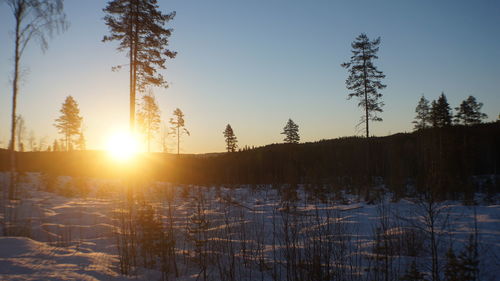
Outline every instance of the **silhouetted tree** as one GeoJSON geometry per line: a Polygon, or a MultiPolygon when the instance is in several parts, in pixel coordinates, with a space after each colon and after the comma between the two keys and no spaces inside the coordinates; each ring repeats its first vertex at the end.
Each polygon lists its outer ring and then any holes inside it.
{"type": "Polygon", "coordinates": [[[84,135],[83,130],[80,130],[80,131],[78,135],[78,139],[76,141],[76,145],[78,149],[82,151],[86,150],[86,139],[84,135]]]}
{"type": "Polygon", "coordinates": [[[451,247],[450,247],[446,253],[446,263],[444,267],[444,280],[447,281],[456,281],[460,280],[460,262],[459,262],[455,253],[451,247]]]}
{"type": "MultiPolygon", "coordinates": [[[[164,14],[160,11],[156,0],[111,0],[103,11],[107,14],[104,19],[107,26],[109,27],[110,35],[103,38],[102,42],[113,41],[120,41],[118,51],[127,51],[129,56],[130,102],[130,127],[133,132],[135,124],[135,112],[136,90],[142,91],[147,86],[154,86],[167,87],[168,85],[165,79],[161,74],[156,71],[159,69],[166,69],[165,63],[167,58],[174,58],[176,53],[168,49],[169,38],[173,30],[164,26],[175,17],[175,12],[164,14]]],[[[118,66],[113,69],[118,69],[123,66],[118,66]]]]}
{"type": "Polygon", "coordinates": [[[161,122],[160,115],[160,111],[154,95],[151,91],[148,94],[143,96],[140,110],[138,113],[138,119],[140,127],[142,131],[146,138],[147,144],[147,149],[149,153],[150,151],[151,141],[159,131],[161,122]]]}
{"type": "Polygon", "coordinates": [[[18,151],[24,151],[25,149],[24,141],[26,133],[26,127],[24,119],[21,115],[17,115],[16,120],[16,124],[17,128],[16,137],[17,141],[18,151]]]}
{"type": "Polygon", "coordinates": [[[77,103],[72,96],[67,96],[60,110],[61,116],[55,120],[54,126],[58,129],[60,134],[64,135],[65,141],[65,151],[70,150],[73,141],[72,137],[81,133],[81,129],[82,119],[77,103]]]}
{"type": "Polygon", "coordinates": [[[452,115],[450,107],[447,101],[447,99],[444,93],[441,93],[441,94],[437,101],[433,101],[431,107],[431,120],[433,127],[443,127],[450,126],[452,122],[452,115]]]}
{"type": "Polygon", "coordinates": [[[477,242],[474,235],[470,235],[468,242],[458,256],[458,270],[459,278],[453,280],[464,281],[474,281],[478,280],[479,270],[479,260],[478,247],[477,242]]]}
{"type": "Polygon", "coordinates": [[[170,131],[168,127],[164,124],[163,125],[161,128],[161,142],[162,152],[168,152],[169,149],[168,144],[168,138],[170,134],[170,131]]]}
{"type": "Polygon", "coordinates": [[[35,151],[39,150],[39,146],[38,148],[36,142],[36,137],[34,131],[32,130],[30,130],[30,132],[28,140],[29,150],[31,151],[35,151]]]}
{"type": "Polygon", "coordinates": [[[19,91],[20,69],[21,58],[28,43],[34,39],[39,41],[42,51],[45,51],[48,47],[48,37],[51,37],[55,31],[61,31],[67,29],[67,24],[63,8],[63,0],[7,0],[5,1],[10,8],[15,20],[14,40],[15,44],[14,51],[14,67],[12,85],[12,102],[10,148],[10,156],[11,178],[9,190],[9,198],[13,198],[15,183],[15,152],[16,142],[15,138],[16,132],[17,100],[19,91]]]}
{"type": "Polygon", "coordinates": [[[431,115],[430,117],[431,110],[429,105],[429,101],[426,99],[424,95],[422,95],[415,110],[416,114],[415,120],[412,122],[415,124],[414,128],[415,130],[424,129],[430,126],[431,124],[431,115]]]}
{"type": "Polygon", "coordinates": [[[57,139],[55,139],[52,146],[52,151],[61,151],[61,149],[59,143],[57,139]]]}
{"type": "Polygon", "coordinates": [[[283,129],[283,131],[284,132],[280,133],[285,135],[284,142],[287,143],[295,144],[299,143],[300,139],[299,132],[298,134],[299,128],[299,127],[292,119],[288,119],[287,123],[283,129]]]}
{"type": "Polygon", "coordinates": [[[237,148],[237,139],[232,128],[230,124],[227,124],[225,131],[224,130],[223,134],[225,138],[226,146],[226,150],[229,152],[235,152],[237,148]]]}
{"type": "Polygon", "coordinates": [[[185,127],[184,113],[178,108],[176,108],[173,113],[174,117],[170,118],[171,130],[171,134],[176,138],[177,142],[177,154],[180,154],[180,139],[181,135],[185,134],[190,135],[190,133],[185,127]]]}
{"type": "Polygon", "coordinates": [[[455,115],[454,122],[458,124],[469,125],[478,124],[482,122],[482,119],[486,119],[488,116],[480,111],[484,103],[477,102],[475,97],[470,96],[459,105],[461,106],[454,108],[457,112],[455,115]]]}
{"type": "Polygon", "coordinates": [[[382,121],[382,118],[378,117],[376,113],[383,112],[382,108],[384,104],[381,100],[382,94],[378,92],[386,87],[381,81],[385,76],[381,70],[380,72],[372,62],[379,57],[375,54],[379,51],[380,38],[370,41],[366,34],[362,33],[355,40],[351,45],[353,55],[349,61],[340,65],[348,70],[349,75],[345,83],[348,90],[352,91],[348,96],[348,100],[355,96],[359,101],[358,106],[364,109],[364,115],[360,124],[365,123],[366,137],[369,138],[369,121],[382,121]]]}

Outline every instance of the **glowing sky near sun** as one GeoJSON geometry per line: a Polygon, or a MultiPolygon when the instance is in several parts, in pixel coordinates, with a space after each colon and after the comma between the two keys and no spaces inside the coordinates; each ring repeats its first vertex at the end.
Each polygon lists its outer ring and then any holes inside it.
{"type": "MultiPolygon", "coordinates": [[[[232,125],[240,145],[260,145],[283,141],[280,133],[288,118],[292,118],[300,127],[302,142],[356,134],[360,113],[355,101],[347,101],[345,85],[346,71],[339,66],[350,57],[350,42],[363,31],[371,37],[382,36],[378,65],[387,76],[384,93],[384,121],[373,125],[373,134],[380,135],[411,130],[415,106],[421,93],[434,100],[444,90],[452,107],[471,94],[484,104],[484,110],[493,121],[500,111],[500,89],[498,85],[500,54],[500,37],[496,35],[500,29],[500,1],[299,1],[283,0],[233,1],[172,0],[158,2],[164,11],[176,11],[177,15],[172,24],[171,48],[179,53],[177,58],[167,62],[168,69],[163,72],[171,85],[169,89],[155,89],[164,120],[168,120],[177,106],[186,114],[186,125],[193,135],[184,138],[182,152],[189,153],[224,151],[223,130],[228,122],[232,125]]],[[[112,72],[111,66],[128,63],[124,53],[117,53],[114,45],[100,42],[107,30],[102,20],[105,0],[74,1],[66,1],[66,12],[71,25],[67,32],[52,39],[44,55],[34,43],[28,48],[23,59],[23,78],[18,108],[25,119],[28,129],[51,144],[58,133],[52,124],[66,95],[71,95],[80,103],[89,149],[106,149],[109,133],[126,128],[128,121],[128,75],[126,71],[112,72]]],[[[9,127],[13,43],[11,34],[13,23],[8,6],[0,3],[0,117],[0,146],[6,147],[9,127]]]]}

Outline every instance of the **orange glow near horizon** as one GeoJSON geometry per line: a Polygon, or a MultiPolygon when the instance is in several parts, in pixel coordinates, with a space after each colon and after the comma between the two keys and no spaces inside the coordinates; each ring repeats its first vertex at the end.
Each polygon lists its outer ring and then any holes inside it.
{"type": "Polygon", "coordinates": [[[137,137],[131,134],[127,131],[120,131],[113,134],[108,138],[107,143],[106,149],[111,157],[113,159],[120,162],[126,162],[130,160],[139,153],[139,142],[137,137]]]}

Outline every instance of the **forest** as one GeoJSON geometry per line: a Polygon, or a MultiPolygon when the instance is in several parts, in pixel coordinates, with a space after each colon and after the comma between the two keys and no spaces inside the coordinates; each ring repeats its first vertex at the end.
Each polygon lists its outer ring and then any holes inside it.
{"type": "MultiPolygon", "coordinates": [[[[408,186],[413,186],[418,191],[425,191],[431,189],[442,195],[442,199],[457,199],[459,194],[472,194],[476,191],[500,192],[497,179],[485,185],[479,181],[475,181],[474,177],[486,175],[498,175],[500,159],[500,122],[467,126],[455,126],[447,128],[429,128],[410,133],[401,133],[389,136],[370,139],[370,152],[369,174],[364,165],[367,146],[366,139],[359,137],[352,137],[297,144],[276,144],[228,153],[182,155],[159,153],[145,155],[138,159],[142,176],[151,179],[183,184],[213,185],[264,184],[275,185],[292,184],[325,185],[330,191],[339,188],[366,192],[368,187],[382,184],[398,195],[404,195],[408,186]]],[[[18,152],[18,170],[28,172],[39,172],[56,175],[68,175],[80,177],[92,177],[115,178],[121,176],[116,168],[110,165],[106,153],[98,151],[78,151],[60,152],[18,152]]],[[[0,151],[1,170],[8,171],[9,163],[7,150],[0,151]]]]}

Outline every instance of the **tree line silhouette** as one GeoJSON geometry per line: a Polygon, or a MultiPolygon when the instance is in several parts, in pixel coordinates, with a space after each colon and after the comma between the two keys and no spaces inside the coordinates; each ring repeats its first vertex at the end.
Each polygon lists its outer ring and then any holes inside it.
{"type": "MultiPolygon", "coordinates": [[[[271,184],[278,186],[285,184],[307,184],[315,188],[333,190],[339,188],[345,188],[361,195],[369,196],[373,187],[382,184],[400,196],[413,192],[423,192],[430,189],[439,191],[441,198],[461,198],[466,195],[471,197],[474,191],[481,190],[491,194],[499,192],[500,134],[500,123],[496,122],[467,126],[459,125],[442,128],[428,128],[409,133],[401,133],[384,137],[372,137],[372,160],[368,166],[372,178],[367,179],[364,163],[366,154],[366,138],[350,137],[299,144],[275,144],[249,149],[244,149],[230,153],[203,154],[201,155],[153,153],[141,156],[135,161],[143,176],[175,183],[210,185],[271,184]],[[485,181],[476,178],[482,175],[493,175],[485,181]]],[[[110,164],[106,153],[95,151],[75,152],[32,152],[18,153],[20,171],[37,171],[65,175],[103,177],[112,177],[121,175],[110,164]]],[[[7,170],[9,166],[6,150],[0,150],[0,170],[7,170]]]]}

